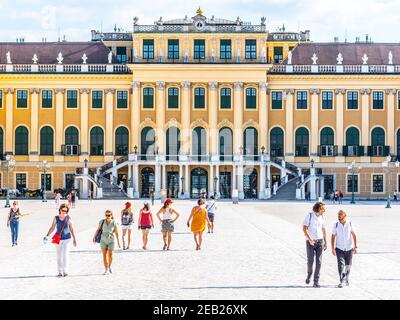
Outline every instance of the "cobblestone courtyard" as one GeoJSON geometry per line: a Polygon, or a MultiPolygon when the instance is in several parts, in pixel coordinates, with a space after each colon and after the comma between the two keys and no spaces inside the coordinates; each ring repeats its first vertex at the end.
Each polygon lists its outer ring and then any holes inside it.
{"type": "MultiPolygon", "coordinates": [[[[124,201],[103,201],[89,202],[81,200],[71,214],[78,239],[78,247],[72,247],[70,258],[70,277],[57,279],[55,248],[50,244],[44,245],[42,240],[50,225],[55,212],[53,200],[43,205],[40,201],[20,201],[21,212],[31,214],[21,219],[19,246],[11,248],[10,232],[6,227],[7,209],[1,208],[2,222],[0,226],[0,299],[189,299],[400,299],[400,255],[399,244],[400,206],[394,205],[392,209],[385,209],[385,203],[360,203],[354,206],[328,205],[326,216],[329,236],[339,208],[347,209],[356,228],[359,239],[359,254],[355,257],[351,277],[351,287],[341,289],[335,288],[338,282],[336,260],[331,254],[329,247],[324,255],[321,276],[322,289],[315,289],[304,285],[306,273],[305,242],[301,227],[302,222],[312,203],[272,203],[247,202],[236,205],[227,202],[219,204],[216,221],[216,233],[212,235],[206,234],[202,251],[196,252],[192,235],[185,225],[193,202],[177,202],[174,207],[182,216],[176,223],[171,252],[163,252],[159,223],[151,232],[148,252],[143,251],[139,232],[136,227],[133,232],[133,249],[129,251],[116,250],[114,257],[113,276],[102,276],[103,268],[99,247],[91,242],[97,223],[101,219],[106,208],[112,209],[118,216],[124,201]]],[[[133,202],[136,224],[140,202],[133,202]]]]}

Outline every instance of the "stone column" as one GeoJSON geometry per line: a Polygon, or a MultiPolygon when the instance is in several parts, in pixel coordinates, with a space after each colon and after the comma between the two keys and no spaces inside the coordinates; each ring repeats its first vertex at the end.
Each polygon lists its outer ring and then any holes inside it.
{"type": "Polygon", "coordinates": [[[183,176],[183,170],[182,165],[179,165],[179,197],[180,199],[184,198],[182,179],[181,179],[183,176]],[[183,196],[182,194],[183,192],[183,196]]]}
{"type": "Polygon", "coordinates": [[[163,191],[166,190],[167,183],[166,182],[167,178],[166,165],[162,165],[162,189],[163,191]]]}
{"type": "Polygon", "coordinates": [[[189,154],[191,149],[190,146],[190,124],[191,120],[190,116],[191,112],[190,98],[190,94],[191,82],[184,82],[181,84],[182,88],[182,92],[181,115],[181,119],[182,129],[180,134],[181,140],[180,154],[189,154]]]}
{"type": "Polygon", "coordinates": [[[265,189],[266,171],[266,167],[264,163],[263,162],[260,166],[260,171],[259,188],[259,199],[261,200],[265,199],[265,189]]]}
{"type": "Polygon", "coordinates": [[[386,89],[387,99],[387,130],[388,144],[390,147],[390,154],[397,154],[396,146],[395,141],[396,141],[395,136],[396,135],[395,130],[395,98],[396,90],[394,89],[388,89],[387,91],[386,89]]]}
{"type": "Polygon", "coordinates": [[[220,195],[220,178],[221,180],[220,173],[220,169],[218,163],[216,166],[216,172],[215,174],[217,178],[218,176],[218,180],[216,186],[216,194],[219,199],[220,195]]]}
{"type": "Polygon", "coordinates": [[[293,139],[293,105],[293,101],[295,90],[293,89],[288,89],[285,91],[286,99],[285,97],[286,103],[285,109],[286,113],[286,121],[285,144],[285,152],[286,158],[288,162],[294,162],[293,139]]]}
{"type": "Polygon", "coordinates": [[[234,121],[233,144],[233,151],[234,155],[240,155],[240,149],[243,145],[243,135],[242,131],[243,121],[243,82],[236,82],[234,86],[235,87],[234,92],[234,121]]]}
{"type": "Polygon", "coordinates": [[[239,195],[239,199],[242,200],[245,198],[244,193],[244,187],[243,180],[244,170],[243,165],[239,165],[238,168],[238,175],[237,173],[238,179],[238,183],[239,195]]]}
{"type": "Polygon", "coordinates": [[[209,196],[213,196],[214,194],[214,172],[213,167],[215,167],[211,164],[209,168],[210,168],[209,175],[210,179],[209,177],[210,184],[209,182],[210,189],[209,187],[209,196]]]}
{"type": "Polygon", "coordinates": [[[107,89],[105,90],[106,98],[106,113],[105,148],[105,161],[108,162],[112,161],[114,157],[113,147],[114,133],[114,101],[115,89],[107,89]]]}
{"type": "Polygon", "coordinates": [[[65,89],[57,89],[55,90],[56,96],[56,121],[55,144],[55,162],[63,162],[64,160],[64,156],[62,153],[62,149],[61,147],[63,143],[64,123],[64,99],[65,89]]]}
{"type": "Polygon", "coordinates": [[[362,102],[361,106],[362,110],[362,126],[361,141],[361,145],[365,146],[366,148],[370,145],[369,140],[369,123],[370,103],[370,96],[371,90],[369,89],[361,89],[360,92],[362,96],[362,102]]]}
{"type": "Polygon", "coordinates": [[[210,102],[208,107],[209,111],[209,122],[208,120],[209,128],[209,133],[208,131],[209,139],[209,153],[211,156],[213,161],[218,161],[218,136],[219,138],[218,125],[218,82],[209,82],[209,100],[210,102]]]}
{"type": "Polygon", "coordinates": [[[134,181],[134,197],[135,199],[139,199],[140,198],[139,187],[139,166],[136,162],[133,167],[134,171],[133,173],[134,181]]]}
{"type": "Polygon", "coordinates": [[[310,90],[311,100],[311,118],[310,147],[310,154],[313,159],[314,157],[314,160],[318,160],[318,156],[319,134],[319,98],[320,90],[318,89],[312,89],[310,90]]]}
{"type": "Polygon", "coordinates": [[[260,82],[259,87],[259,119],[260,133],[259,131],[260,139],[260,148],[264,146],[266,148],[267,148],[267,144],[268,124],[268,119],[267,98],[267,88],[268,86],[266,82],[260,82]]]}
{"type": "Polygon", "coordinates": [[[133,199],[134,197],[134,189],[132,183],[132,168],[131,164],[128,164],[128,177],[127,190],[127,194],[130,199],[133,199]]]}
{"type": "Polygon", "coordinates": [[[160,185],[161,179],[161,171],[160,164],[156,164],[155,167],[155,197],[156,199],[160,199],[161,195],[161,183],[160,185]]]}
{"type": "Polygon", "coordinates": [[[189,165],[185,165],[185,197],[186,199],[190,199],[190,195],[189,186],[190,180],[189,165]]]}
{"type": "Polygon", "coordinates": [[[14,136],[13,114],[13,105],[14,95],[15,89],[11,88],[8,88],[4,90],[4,91],[6,95],[6,104],[5,106],[6,110],[6,114],[5,133],[4,137],[5,153],[8,154],[14,154],[14,150],[13,146],[14,136]]]}
{"type": "Polygon", "coordinates": [[[345,158],[343,156],[343,146],[345,145],[344,136],[344,106],[345,90],[343,89],[337,89],[335,90],[336,98],[336,132],[338,149],[339,157],[337,158],[337,162],[345,162],[345,158]]]}
{"type": "Polygon", "coordinates": [[[164,132],[165,124],[165,82],[157,82],[156,85],[157,85],[156,104],[156,122],[157,126],[156,131],[157,140],[156,144],[158,148],[160,156],[165,154],[165,137],[166,133],[164,132]]]}
{"type": "Polygon", "coordinates": [[[232,167],[232,190],[236,190],[237,188],[237,180],[236,167],[234,164],[232,167]]]}
{"type": "Polygon", "coordinates": [[[39,131],[39,101],[40,89],[30,89],[31,97],[31,117],[30,140],[29,161],[39,161],[39,147],[38,143],[39,131]]]}
{"type": "Polygon", "coordinates": [[[131,153],[133,151],[135,146],[137,146],[139,151],[140,143],[140,114],[141,106],[140,102],[141,92],[141,86],[140,82],[134,81],[132,84],[132,88],[131,109],[131,129],[130,140],[131,144],[130,151],[131,153]]]}
{"type": "Polygon", "coordinates": [[[80,98],[81,104],[80,102],[81,116],[80,136],[81,152],[81,156],[80,161],[83,161],[89,154],[88,124],[89,100],[90,89],[80,89],[80,98]]]}
{"type": "Polygon", "coordinates": [[[267,178],[268,180],[266,188],[267,192],[266,190],[266,197],[267,199],[271,198],[271,183],[272,185],[271,176],[271,166],[269,163],[267,166],[267,178]]]}

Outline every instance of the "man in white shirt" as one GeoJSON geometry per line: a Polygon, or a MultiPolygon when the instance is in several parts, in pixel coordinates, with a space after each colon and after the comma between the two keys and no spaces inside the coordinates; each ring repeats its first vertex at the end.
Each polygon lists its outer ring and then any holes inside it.
{"type": "Polygon", "coordinates": [[[305,218],[303,224],[303,231],[305,235],[306,239],[307,255],[307,266],[308,264],[306,284],[309,284],[313,273],[314,256],[316,261],[316,265],[314,273],[314,288],[320,288],[319,282],[323,251],[327,249],[326,233],[325,222],[323,216],[325,209],[325,204],[321,202],[317,202],[313,208],[313,212],[308,214],[305,218]]]}
{"type": "Polygon", "coordinates": [[[348,287],[349,285],[349,276],[352,263],[353,253],[357,255],[357,239],[354,228],[352,222],[347,220],[347,214],[341,209],[338,214],[338,219],[339,221],[334,224],[332,232],[331,240],[332,250],[332,254],[337,257],[339,275],[340,279],[339,288],[343,288],[344,281],[348,287]]]}
{"type": "Polygon", "coordinates": [[[217,207],[216,199],[213,195],[212,197],[211,195],[210,200],[207,205],[207,213],[210,221],[208,233],[213,233],[214,229],[214,225],[215,215],[217,207]]]}

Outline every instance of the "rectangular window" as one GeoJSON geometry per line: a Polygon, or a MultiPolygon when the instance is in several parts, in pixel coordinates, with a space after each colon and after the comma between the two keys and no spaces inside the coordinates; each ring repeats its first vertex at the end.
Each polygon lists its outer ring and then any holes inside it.
{"type": "Polygon", "coordinates": [[[179,59],[179,40],[175,39],[171,39],[173,40],[168,40],[168,59],[179,59]]]}
{"type": "Polygon", "coordinates": [[[232,57],[232,49],[231,40],[221,40],[220,43],[220,59],[224,60],[231,59],[232,57]]]}
{"type": "Polygon", "coordinates": [[[205,107],[205,89],[203,88],[195,88],[195,109],[204,109],[205,107]]]}
{"type": "Polygon", "coordinates": [[[179,108],[179,89],[177,88],[169,88],[168,91],[168,108],[172,109],[176,109],[179,108]]]}
{"type": "Polygon", "coordinates": [[[127,48],[125,47],[117,47],[116,53],[117,52],[116,58],[119,63],[126,64],[127,60],[127,48]]]}
{"type": "Polygon", "coordinates": [[[69,108],[74,109],[78,107],[78,91],[76,90],[67,90],[67,108],[69,108]]]}
{"type": "Polygon", "coordinates": [[[16,173],[16,189],[20,191],[27,188],[27,177],[25,173],[16,173]]]}
{"type": "Polygon", "coordinates": [[[256,40],[246,40],[245,43],[245,58],[248,59],[256,59],[257,57],[257,44],[256,40]]]}
{"type": "Polygon", "coordinates": [[[42,172],[41,177],[41,188],[46,188],[43,190],[48,191],[52,191],[52,175],[50,174],[46,174],[46,177],[42,172]]]}
{"type": "Polygon", "coordinates": [[[153,59],[154,59],[154,40],[152,39],[144,39],[143,42],[143,59],[148,59],[146,60],[153,59]]]}
{"type": "Polygon", "coordinates": [[[400,91],[397,92],[398,100],[398,110],[400,110],[400,91]]]}
{"type": "Polygon", "coordinates": [[[298,91],[297,94],[297,109],[298,109],[302,110],[307,109],[308,99],[308,95],[307,91],[298,91]]]}
{"type": "Polygon", "coordinates": [[[357,110],[358,108],[358,92],[356,91],[349,91],[351,92],[347,92],[347,109],[357,110]]]}
{"type": "Polygon", "coordinates": [[[383,193],[384,191],[384,176],[382,175],[373,175],[373,193],[383,193]]]}
{"type": "Polygon", "coordinates": [[[257,90],[254,88],[247,88],[246,91],[246,109],[256,109],[257,107],[257,90]]]}
{"type": "Polygon", "coordinates": [[[4,91],[0,90],[0,108],[3,108],[3,92],[4,91]]]}
{"type": "Polygon", "coordinates": [[[383,91],[374,91],[373,94],[373,109],[378,110],[383,110],[384,106],[384,95],[383,91]]]}
{"type": "Polygon", "coordinates": [[[333,92],[331,91],[323,91],[322,94],[322,109],[326,110],[330,110],[333,109],[333,92]]]}
{"type": "Polygon", "coordinates": [[[221,109],[231,109],[231,89],[229,88],[222,88],[221,91],[221,109]]]}
{"type": "Polygon", "coordinates": [[[17,108],[27,108],[28,106],[28,91],[26,90],[18,90],[17,93],[17,108]]]}
{"type": "Polygon", "coordinates": [[[278,64],[282,63],[283,59],[283,47],[274,47],[274,63],[278,64]]]}
{"type": "Polygon", "coordinates": [[[117,91],[117,109],[128,109],[128,91],[117,91]]]}
{"type": "Polygon", "coordinates": [[[92,91],[92,108],[96,109],[100,109],[103,108],[103,92],[101,91],[92,91]]]}
{"type": "Polygon", "coordinates": [[[51,90],[43,90],[42,93],[42,108],[52,108],[53,106],[53,94],[51,90]]]}
{"type": "MultiPolygon", "coordinates": [[[[351,174],[347,176],[347,193],[352,193],[353,191],[353,178],[351,174]]],[[[355,174],[354,177],[354,193],[358,193],[358,178],[359,178],[357,174],[355,174]]]]}
{"type": "Polygon", "coordinates": [[[282,99],[282,92],[276,91],[275,91],[271,93],[272,99],[272,109],[281,109],[283,108],[282,99]]]}
{"type": "Polygon", "coordinates": [[[194,40],[194,59],[205,59],[205,40],[194,40]]]}
{"type": "Polygon", "coordinates": [[[154,89],[152,88],[144,88],[143,91],[143,108],[147,108],[151,109],[154,108],[154,89]]]}
{"type": "Polygon", "coordinates": [[[75,175],[73,174],[65,174],[65,189],[68,191],[74,189],[74,187],[75,175]]]}

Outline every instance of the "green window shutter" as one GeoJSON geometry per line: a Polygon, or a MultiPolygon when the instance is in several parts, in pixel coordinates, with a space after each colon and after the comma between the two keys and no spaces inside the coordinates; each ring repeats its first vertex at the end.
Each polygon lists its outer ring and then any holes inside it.
{"type": "Polygon", "coordinates": [[[272,109],[277,110],[283,109],[282,108],[282,92],[272,92],[272,109]]]}
{"type": "Polygon", "coordinates": [[[169,88],[168,91],[168,108],[172,109],[176,109],[179,108],[179,89],[177,88],[169,88]]]}
{"type": "Polygon", "coordinates": [[[126,91],[117,91],[117,108],[120,109],[127,109],[128,107],[128,92],[126,91]]]}
{"type": "Polygon", "coordinates": [[[4,91],[0,90],[0,108],[3,108],[3,92],[4,91]]]}
{"type": "Polygon", "coordinates": [[[96,109],[100,109],[103,108],[103,92],[101,91],[93,91],[92,94],[92,108],[96,109]]]}
{"type": "Polygon", "coordinates": [[[195,88],[195,108],[197,109],[201,109],[205,108],[205,89],[203,88],[195,88]]]}
{"type": "Polygon", "coordinates": [[[42,108],[52,108],[53,106],[53,95],[51,90],[43,90],[42,93],[42,108]]]}
{"type": "Polygon", "coordinates": [[[246,90],[246,109],[256,109],[257,107],[257,90],[254,88],[249,88],[247,89],[246,90]]]}
{"type": "Polygon", "coordinates": [[[172,39],[168,40],[168,59],[179,59],[179,40],[177,39],[172,39]]]}
{"type": "Polygon", "coordinates": [[[221,40],[220,43],[220,59],[224,60],[233,58],[232,57],[232,49],[231,40],[221,40]]]}
{"type": "Polygon", "coordinates": [[[154,59],[154,40],[152,39],[144,39],[143,42],[143,59],[154,59]]]}
{"type": "Polygon", "coordinates": [[[147,108],[150,109],[154,108],[154,89],[152,88],[144,88],[143,91],[143,108],[147,108]]]}
{"type": "Polygon", "coordinates": [[[77,90],[67,90],[67,108],[77,108],[78,106],[77,99],[78,101],[78,94],[77,90]]]}
{"type": "Polygon", "coordinates": [[[45,127],[41,129],[40,134],[40,155],[45,156],[52,156],[54,153],[54,149],[53,145],[54,135],[53,129],[49,127],[45,127]]]}
{"type": "Polygon", "coordinates": [[[221,94],[221,109],[231,109],[231,89],[229,88],[222,88],[221,91],[220,96],[221,94]]]}
{"type": "Polygon", "coordinates": [[[17,108],[26,108],[28,107],[27,103],[28,104],[27,100],[28,96],[28,91],[26,90],[18,90],[17,93],[17,108]]]}
{"type": "Polygon", "coordinates": [[[205,59],[205,40],[194,40],[194,59],[205,59]]]}

